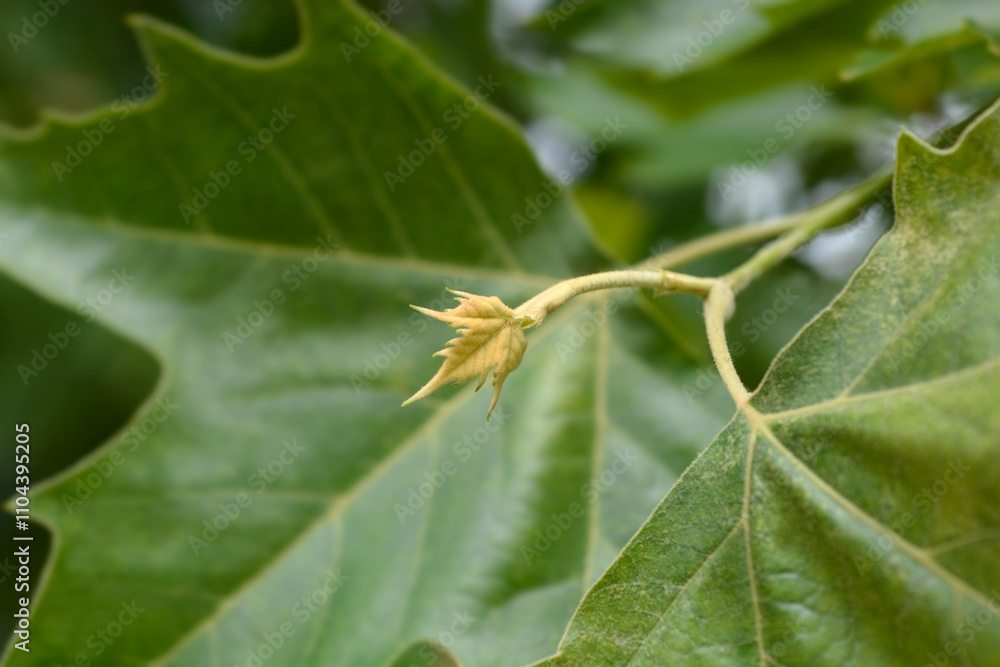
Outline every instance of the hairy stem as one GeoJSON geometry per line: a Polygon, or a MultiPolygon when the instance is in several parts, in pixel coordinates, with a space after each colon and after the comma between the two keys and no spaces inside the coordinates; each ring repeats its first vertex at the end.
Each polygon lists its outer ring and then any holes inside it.
{"type": "Polygon", "coordinates": [[[709,278],[702,278],[661,270],[621,270],[583,276],[563,281],[549,288],[525,302],[515,310],[515,316],[525,328],[537,326],[551,313],[579,294],[606,289],[623,288],[652,288],[661,293],[684,293],[705,298],[717,280],[709,278]]]}
{"type": "Polygon", "coordinates": [[[611,271],[573,278],[557,283],[528,300],[512,311],[496,297],[484,297],[458,292],[460,305],[441,313],[417,308],[422,312],[460,328],[462,338],[451,340],[440,354],[448,359],[435,377],[406,403],[419,399],[449,381],[463,382],[475,376],[480,377],[480,387],[488,371],[482,369],[482,360],[473,374],[457,370],[475,354],[487,354],[489,367],[495,367],[496,389],[490,411],[496,402],[504,379],[520,362],[527,341],[520,329],[538,326],[553,312],[578,295],[599,290],[629,288],[652,288],[657,294],[682,293],[705,299],[704,316],[711,352],[721,377],[738,408],[749,413],[750,393],[740,379],[728,347],[724,325],[735,309],[735,295],[762,273],[779,263],[822,230],[854,218],[860,207],[891,183],[891,174],[879,174],[861,185],[809,210],[770,223],[723,232],[680,247],[651,259],[631,269],[611,271]],[[720,278],[705,278],[667,271],[663,267],[681,264],[728,248],[768,239],[780,235],[778,239],[760,250],[746,262],[720,278]],[[496,347],[498,329],[504,329],[506,342],[496,347]],[[459,343],[470,342],[459,351],[459,343]]]}
{"type": "Polygon", "coordinates": [[[578,277],[560,282],[525,302],[515,310],[515,316],[525,328],[537,326],[551,313],[579,294],[606,289],[650,287],[661,293],[684,293],[706,298],[719,280],[727,282],[733,293],[740,291],[756,277],[782,260],[822,230],[852,219],[860,206],[891,183],[891,173],[878,175],[861,185],[839,195],[815,208],[788,216],[769,223],[725,231],[697,240],[656,256],[628,270],[613,271],[578,277]],[[763,248],[745,263],[720,279],[703,278],[667,271],[664,267],[680,265],[726,249],[769,239],[780,236],[777,241],[763,248]]]}
{"type": "Polygon", "coordinates": [[[725,329],[725,323],[732,313],[735,304],[733,289],[726,283],[720,280],[710,292],[705,303],[705,322],[711,351],[721,378],[739,410],[746,406],[751,395],[742,382],[736,370],[728,345],[725,329]]]}
{"type": "Polygon", "coordinates": [[[856,217],[860,208],[870,199],[891,184],[892,174],[887,172],[872,178],[855,188],[842,193],[822,204],[799,215],[799,222],[775,242],[764,247],[746,262],[721,278],[737,293],[760,275],[785,259],[821,231],[844,223],[856,217]]]}
{"type": "Polygon", "coordinates": [[[751,395],[738,375],[728,345],[724,324],[732,314],[735,307],[735,294],[744,288],[757,277],[786,258],[821,231],[853,219],[862,205],[891,184],[891,173],[882,173],[851,190],[844,192],[821,205],[792,217],[795,223],[775,242],[761,249],[746,262],[719,279],[708,295],[705,305],[705,322],[712,355],[725,386],[739,409],[747,407],[751,395]]]}

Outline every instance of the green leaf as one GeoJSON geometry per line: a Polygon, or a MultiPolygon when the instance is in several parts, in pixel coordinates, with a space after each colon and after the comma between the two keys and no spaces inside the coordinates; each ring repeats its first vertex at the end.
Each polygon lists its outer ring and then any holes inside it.
{"type": "Polygon", "coordinates": [[[633,0],[618,2],[591,0],[574,11],[568,11],[567,6],[554,1],[537,23],[540,32],[552,31],[559,39],[569,40],[575,50],[619,66],[648,70],[666,77],[676,76],[686,70],[706,68],[759,43],[780,32],[799,27],[801,23],[851,4],[856,0],[839,0],[768,2],[755,3],[742,0],[711,0],[707,2],[688,1],[661,3],[650,0],[633,0]],[[699,32],[708,33],[699,45],[699,32]]]}
{"type": "Polygon", "coordinates": [[[873,41],[883,45],[882,51],[887,59],[898,61],[930,50],[954,48],[958,44],[980,40],[991,30],[1000,27],[1000,7],[995,3],[982,0],[961,0],[944,5],[928,2],[912,5],[895,4],[879,17],[872,29],[873,41]]]}
{"type": "Polygon", "coordinates": [[[589,2],[573,13],[550,9],[536,28],[595,69],[620,90],[654,103],[670,116],[687,117],[719,103],[800,81],[852,82],[878,74],[869,96],[899,110],[901,116],[931,107],[935,97],[949,89],[947,83],[965,92],[994,95],[1000,75],[983,42],[996,56],[995,35],[1000,19],[996,4],[987,0],[964,0],[954,3],[835,0],[808,2],[746,3],[741,0],[715,0],[711,2],[658,3],[653,0],[632,0],[617,3],[589,2]],[[888,71],[904,81],[883,81],[888,71]]]}
{"type": "Polygon", "coordinates": [[[149,12],[161,19],[200,35],[213,44],[256,55],[275,54],[293,47],[297,38],[296,11],[292,0],[242,0],[237,4],[211,2],[195,5],[183,0],[106,0],[97,11],[44,2],[40,5],[38,0],[9,0],[0,7],[0,24],[5,25],[4,36],[8,47],[0,51],[0,119],[16,126],[27,126],[37,122],[40,108],[53,108],[68,112],[77,112],[102,104],[111,99],[134,96],[133,88],[145,75],[146,64],[125,19],[129,14],[149,12]]]}
{"type": "Polygon", "coordinates": [[[891,1],[865,2],[854,0],[795,1],[761,6],[741,0],[716,0],[709,2],[658,3],[653,0],[633,0],[615,3],[599,3],[595,9],[538,30],[553,33],[553,38],[596,67],[612,84],[630,94],[652,102],[670,116],[687,117],[715,104],[793,82],[830,80],[840,68],[853,60],[866,44],[866,31],[891,1]]]}
{"type": "MultiPolygon", "coordinates": [[[[580,131],[583,137],[598,137],[610,118],[619,118],[628,124],[627,131],[608,148],[618,160],[614,176],[626,187],[663,188],[700,185],[722,165],[740,164],[754,156],[764,144],[778,146],[778,152],[767,156],[768,161],[779,155],[797,155],[804,145],[841,140],[868,140],[881,119],[869,109],[848,108],[824,96],[831,91],[824,88],[822,106],[810,116],[809,122],[789,124],[787,116],[805,104],[816,103],[815,86],[800,83],[774,88],[764,94],[727,101],[689,118],[671,120],[640,99],[642,93],[631,96],[611,86],[586,67],[578,66],[558,75],[532,76],[525,86],[539,115],[561,119],[580,131]]],[[[715,179],[724,182],[731,174],[715,179]]],[[[718,191],[717,184],[712,182],[713,193],[718,191]]]]}
{"type": "MultiPolygon", "coordinates": [[[[370,18],[349,4],[313,1],[302,4],[303,44],[277,59],[254,59],[218,51],[149,18],[135,21],[162,81],[154,102],[136,108],[104,110],[86,119],[53,118],[27,136],[5,137],[0,155],[0,270],[59,307],[82,329],[113,332],[158,360],[160,381],[134,416],[99,450],[32,494],[32,515],[56,534],[42,590],[32,590],[32,651],[8,650],[6,665],[76,664],[80,656],[103,665],[244,665],[280,644],[266,665],[389,664],[435,646],[466,664],[522,664],[552,654],[577,602],[726,418],[717,386],[695,403],[683,391],[700,369],[680,351],[664,347],[662,331],[625,301],[596,299],[568,307],[529,337],[534,353],[509,380],[505,400],[486,424],[484,396],[449,389],[402,411],[398,404],[433,373],[441,332],[405,304],[444,308],[449,288],[497,296],[516,304],[561,278],[592,270],[601,259],[566,197],[558,197],[523,225],[512,216],[549,187],[515,126],[480,101],[498,83],[482,71],[479,96],[450,82],[386,30],[368,42],[357,35],[370,18]]],[[[69,361],[56,355],[42,373],[69,361]]]]}
{"type": "Polygon", "coordinates": [[[1000,555],[1000,460],[995,445],[1000,423],[995,406],[1000,385],[1000,331],[995,322],[1000,303],[997,257],[1000,253],[1000,105],[995,105],[970,127],[952,150],[935,149],[906,133],[899,140],[895,189],[897,224],[877,245],[844,292],[781,353],[749,403],[703,453],[584,600],[550,665],[845,665],[996,664],[1000,659],[1000,574],[995,565],[1000,555]]]}

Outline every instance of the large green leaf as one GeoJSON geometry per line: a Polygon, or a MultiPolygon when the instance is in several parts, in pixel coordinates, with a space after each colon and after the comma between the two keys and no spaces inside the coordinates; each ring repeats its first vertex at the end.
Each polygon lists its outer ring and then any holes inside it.
{"type": "Polygon", "coordinates": [[[905,133],[899,141],[895,187],[897,221],[839,296],[779,356],[752,399],[689,470],[583,602],[556,656],[545,665],[846,665],[997,664],[1000,660],[1000,572],[997,568],[1000,519],[1000,419],[994,405],[1000,396],[1000,282],[996,260],[1000,251],[1000,105],[996,105],[971,126],[952,150],[938,150],[905,133]]]}
{"type": "MultiPolygon", "coordinates": [[[[570,203],[560,196],[526,226],[510,217],[545,192],[546,182],[515,127],[435,71],[414,51],[384,31],[367,43],[356,35],[372,18],[343,3],[313,1],[301,6],[304,37],[299,49],[277,59],[252,59],[219,52],[148,18],[135,22],[163,76],[155,102],[125,112],[120,106],[86,119],[53,119],[29,136],[4,138],[0,159],[0,270],[66,311],[67,324],[110,330],[155,357],[162,371],[157,387],[133,417],[103,448],[33,494],[32,513],[56,533],[43,591],[34,590],[31,653],[8,648],[7,664],[197,665],[245,664],[282,643],[267,665],[376,665],[424,655],[435,641],[468,664],[521,665],[552,653],[578,601],[727,416],[718,388],[692,405],[682,387],[698,378],[696,365],[628,302],[596,301],[570,307],[529,340],[529,352],[489,425],[484,421],[487,398],[464,388],[401,410],[398,404],[431,376],[446,329],[405,308],[407,303],[444,308],[448,286],[518,302],[562,277],[594,268],[598,258],[570,203]],[[446,136],[402,184],[384,177],[434,136],[446,136]],[[454,127],[454,105],[479,107],[454,127]]],[[[29,383],[67,361],[67,352],[36,360],[26,351],[17,371],[29,383]]],[[[80,339],[55,337],[64,348],[80,339]]]]}

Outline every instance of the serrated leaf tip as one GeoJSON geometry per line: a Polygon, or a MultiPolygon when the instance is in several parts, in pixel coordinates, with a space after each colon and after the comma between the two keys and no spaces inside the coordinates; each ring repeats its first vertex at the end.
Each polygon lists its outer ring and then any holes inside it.
{"type": "Polygon", "coordinates": [[[423,398],[449,383],[460,384],[478,378],[477,391],[484,385],[492,369],[494,376],[494,392],[487,416],[487,420],[497,404],[502,386],[508,375],[519,366],[528,345],[520,324],[515,320],[514,311],[495,296],[486,297],[449,289],[460,303],[456,307],[442,311],[436,311],[416,306],[412,307],[428,316],[441,321],[458,330],[460,336],[447,341],[445,348],[433,355],[444,357],[444,362],[432,379],[401,405],[405,406],[423,398]]]}

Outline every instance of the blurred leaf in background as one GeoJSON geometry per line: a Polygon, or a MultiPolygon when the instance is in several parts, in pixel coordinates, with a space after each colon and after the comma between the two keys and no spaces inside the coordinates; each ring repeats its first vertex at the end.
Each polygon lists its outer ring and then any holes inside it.
{"type": "Polygon", "coordinates": [[[273,55],[293,47],[298,38],[297,17],[292,0],[244,0],[227,6],[221,15],[213,3],[188,0],[73,0],[69,2],[39,2],[35,0],[9,0],[0,9],[0,25],[4,26],[5,41],[9,47],[0,51],[0,119],[11,125],[26,127],[36,123],[42,108],[70,114],[85,112],[118,98],[135,99],[130,93],[146,74],[147,62],[126,20],[130,14],[143,13],[159,17],[202,37],[209,43],[253,55],[273,55]]]}

